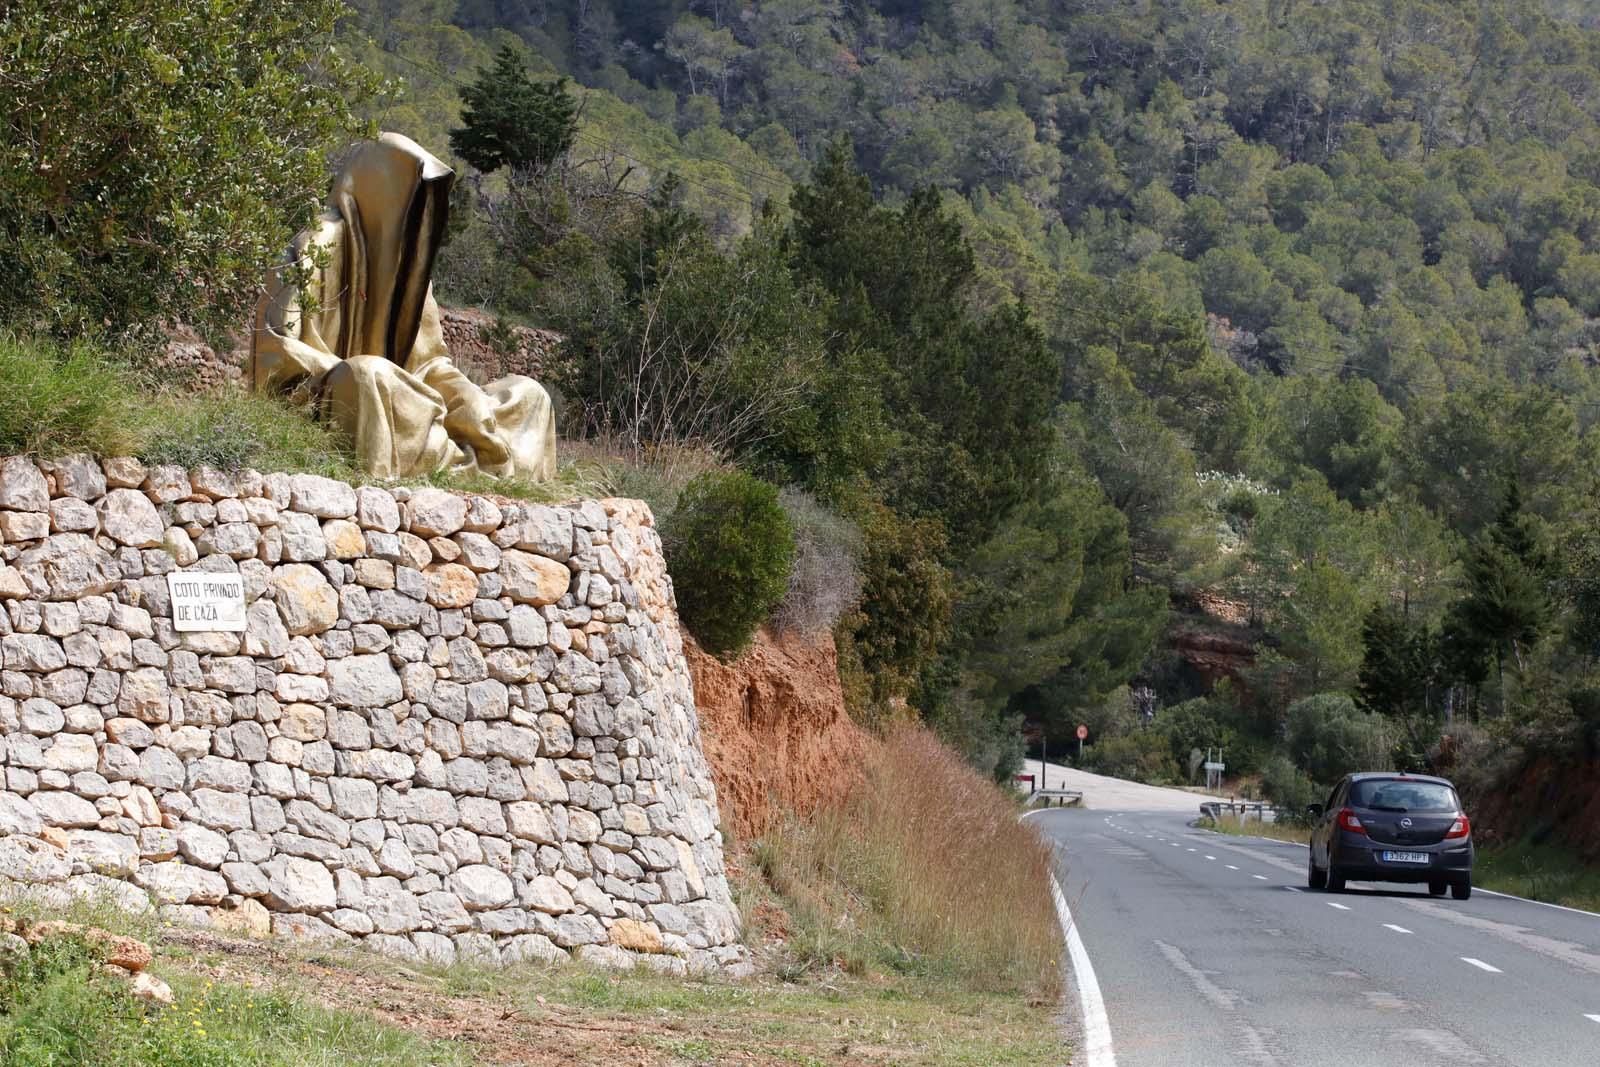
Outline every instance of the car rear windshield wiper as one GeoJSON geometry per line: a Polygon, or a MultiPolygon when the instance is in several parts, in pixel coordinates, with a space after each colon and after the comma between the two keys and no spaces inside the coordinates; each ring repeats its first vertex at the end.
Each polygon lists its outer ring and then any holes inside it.
{"type": "Polygon", "coordinates": [[[1409,808],[1404,806],[1395,806],[1377,805],[1375,804],[1370,806],[1372,810],[1403,813],[1409,811],[1409,808]]]}

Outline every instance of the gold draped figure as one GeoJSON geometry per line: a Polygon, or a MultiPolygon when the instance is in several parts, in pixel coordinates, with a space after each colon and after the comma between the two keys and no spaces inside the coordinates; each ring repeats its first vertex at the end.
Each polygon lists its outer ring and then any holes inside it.
{"type": "Polygon", "coordinates": [[[299,270],[279,269],[258,305],[252,337],[251,380],[256,390],[311,400],[319,416],[342,428],[365,471],[382,478],[403,478],[447,470],[545,481],[556,474],[554,415],[549,393],[531,378],[512,374],[479,388],[449,359],[431,286],[431,271],[445,228],[454,171],[408,138],[391,132],[356,147],[336,178],[326,210],[291,242],[288,263],[299,270]]]}

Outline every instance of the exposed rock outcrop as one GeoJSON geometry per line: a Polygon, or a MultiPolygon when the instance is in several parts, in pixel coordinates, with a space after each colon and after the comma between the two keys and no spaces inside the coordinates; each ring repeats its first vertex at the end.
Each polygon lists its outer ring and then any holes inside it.
{"type": "Polygon", "coordinates": [[[724,823],[737,840],[759,837],[784,810],[806,815],[823,803],[841,799],[861,777],[868,737],[847,714],[831,634],[776,636],[763,629],[752,646],[734,663],[724,664],[686,639],[685,646],[702,727],[701,741],[715,781],[724,823]]]}

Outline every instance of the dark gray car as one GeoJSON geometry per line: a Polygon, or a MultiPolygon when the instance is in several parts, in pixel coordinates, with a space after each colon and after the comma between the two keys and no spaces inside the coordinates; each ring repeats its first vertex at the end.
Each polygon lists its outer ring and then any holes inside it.
{"type": "Polygon", "coordinates": [[[1373,772],[1348,775],[1335,786],[1325,805],[1313,804],[1307,809],[1314,818],[1308,857],[1308,886],[1342,892],[1348,880],[1425,883],[1435,897],[1449,889],[1456,900],[1469,899],[1474,852],[1470,822],[1451,783],[1443,778],[1394,772],[1373,772]]]}

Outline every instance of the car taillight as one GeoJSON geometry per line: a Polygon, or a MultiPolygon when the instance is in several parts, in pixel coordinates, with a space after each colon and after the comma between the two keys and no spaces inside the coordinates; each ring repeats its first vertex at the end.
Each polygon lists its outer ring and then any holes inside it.
{"type": "Polygon", "coordinates": [[[1446,839],[1464,838],[1470,834],[1470,820],[1463,814],[1456,818],[1445,835],[1446,839]]]}
{"type": "Polygon", "coordinates": [[[1366,834],[1366,830],[1360,820],[1350,808],[1344,808],[1338,813],[1337,822],[1340,829],[1353,833],[1366,834]]]}

